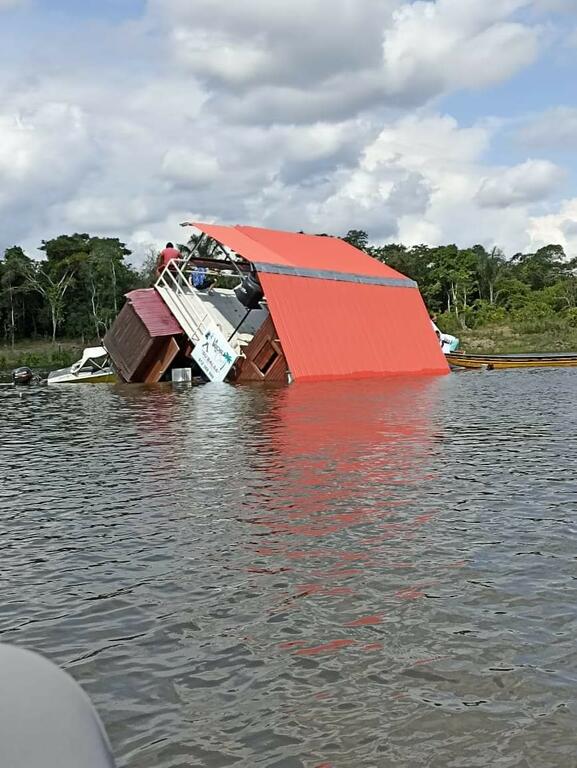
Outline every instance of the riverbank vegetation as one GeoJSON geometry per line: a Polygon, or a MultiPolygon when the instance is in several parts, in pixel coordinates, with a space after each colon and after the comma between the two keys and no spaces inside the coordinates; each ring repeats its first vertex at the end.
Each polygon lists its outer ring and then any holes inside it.
{"type": "MultiPolygon", "coordinates": [[[[569,259],[559,245],[549,245],[531,253],[517,253],[508,258],[498,249],[487,250],[481,244],[462,250],[455,245],[406,247],[398,244],[379,246],[370,243],[367,233],[353,229],[344,237],[348,242],[417,281],[427,305],[443,331],[459,336],[467,350],[480,352],[577,351],[577,259],[569,259]]],[[[19,246],[8,248],[0,260],[0,369],[21,365],[47,368],[70,364],[86,344],[98,343],[116,316],[128,291],[151,284],[154,273],[154,256],[150,257],[140,271],[128,264],[129,250],[118,238],[93,237],[87,234],[61,235],[41,244],[42,259],[30,259],[19,246]]]]}
{"type": "Polygon", "coordinates": [[[17,367],[26,366],[36,370],[47,371],[67,367],[79,359],[85,346],[90,342],[80,338],[76,339],[60,339],[54,344],[49,340],[17,340],[13,346],[9,345],[0,346],[0,371],[9,371],[17,367]]]}

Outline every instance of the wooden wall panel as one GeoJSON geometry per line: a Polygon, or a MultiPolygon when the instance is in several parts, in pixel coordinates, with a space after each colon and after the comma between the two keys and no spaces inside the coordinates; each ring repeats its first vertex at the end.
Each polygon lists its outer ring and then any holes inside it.
{"type": "Polygon", "coordinates": [[[179,345],[175,337],[167,336],[151,338],[146,327],[129,302],[127,301],[114,323],[104,338],[104,344],[116,370],[122,380],[128,383],[154,383],[160,380],[180,351],[179,345]]]}
{"type": "Polygon", "coordinates": [[[285,357],[271,317],[269,316],[249,344],[244,350],[245,358],[239,367],[237,382],[263,382],[288,383],[288,369],[285,357]]]}
{"type": "Polygon", "coordinates": [[[139,368],[147,358],[154,344],[144,324],[128,301],[124,306],[106,335],[103,341],[117,372],[125,382],[139,381],[134,378],[139,368]]]}
{"type": "Polygon", "coordinates": [[[155,353],[152,364],[147,371],[141,374],[142,381],[147,384],[159,382],[162,378],[180,351],[179,345],[173,337],[163,337],[157,340],[159,344],[155,346],[155,353]]]}

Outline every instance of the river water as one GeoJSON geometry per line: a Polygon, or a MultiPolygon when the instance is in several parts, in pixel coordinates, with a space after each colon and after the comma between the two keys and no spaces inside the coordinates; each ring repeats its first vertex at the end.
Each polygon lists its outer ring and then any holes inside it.
{"type": "Polygon", "coordinates": [[[224,767],[325,768],[450,768],[564,768],[577,765],[577,481],[577,373],[552,371],[453,374],[442,378],[299,385],[283,388],[92,386],[0,390],[0,641],[37,650],[65,667],[87,690],[105,722],[119,765],[132,768],[224,767]]]}

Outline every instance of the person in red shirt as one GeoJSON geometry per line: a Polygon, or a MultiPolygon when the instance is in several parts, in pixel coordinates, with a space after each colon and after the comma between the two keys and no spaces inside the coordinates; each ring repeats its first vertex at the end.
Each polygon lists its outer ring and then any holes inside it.
{"type": "Polygon", "coordinates": [[[173,243],[168,242],[165,248],[160,253],[157,265],[157,273],[159,276],[166,266],[167,267],[172,260],[181,258],[181,254],[179,250],[174,247],[173,243]]]}

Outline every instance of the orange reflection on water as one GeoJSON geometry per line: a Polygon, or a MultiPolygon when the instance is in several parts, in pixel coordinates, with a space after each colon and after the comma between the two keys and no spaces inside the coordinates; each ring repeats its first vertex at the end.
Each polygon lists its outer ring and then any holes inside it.
{"type": "Polygon", "coordinates": [[[354,646],[367,652],[378,652],[381,642],[359,642],[362,632],[377,631],[383,620],[382,604],[371,606],[366,597],[366,579],[384,574],[381,582],[391,584],[381,597],[391,604],[424,596],[423,581],[408,582],[407,574],[415,567],[410,542],[426,528],[435,524],[436,510],[424,510],[417,504],[422,487],[435,477],[435,416],[441,383],[438,378],[395,378],[324,384],[295,384],[280,393],[274,419],[267,420],[262,438],[274,458],[266,467],[266,489],[258,495],[258,503],[245,505],[244,522],[253,526],[259,537],[266,533],[266,543],[255,545],[255,567],[285,568],[286,589],[278,592],[279,604],[273,611],[302,610],[309,601],[333,601],[339,620],[333,623],[341,628],[341,637],[312,637],[305,647],[294,645],[280,646],[300,656],[334,652],[354,646]],[[342,636],[344,628],[351,636],[342,636]]]}
{"type": "Polygon", "coordinates": [[[307,648],[303,648],[295,651],[295,655],[307,656],[311,656],[334,652],[355,644],[356,640],[344,639],[336,639],[320,645],[307,648]]]}
{"type": "Polygon", "coordinates": [[[383,620],[382,615],[374,615],[372,616],[366,616],[355,620],[348,623],[347,626],[351,627],[372,626],[378,625],[382,624],[383,620]]]}

